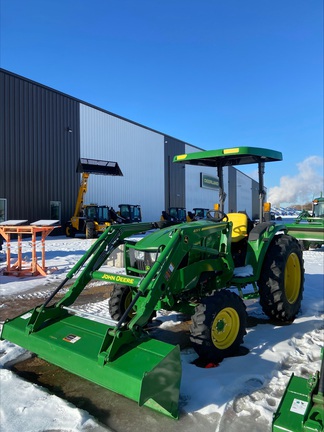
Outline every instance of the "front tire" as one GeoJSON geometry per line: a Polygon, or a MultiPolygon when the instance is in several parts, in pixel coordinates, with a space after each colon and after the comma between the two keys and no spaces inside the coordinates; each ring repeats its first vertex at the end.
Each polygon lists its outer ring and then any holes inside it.
{"type": "MultiPolygon", "coordinates": [[[[113,320],[119,321],[132,301],[132,292],[129,286],[118,285],[114,285],[109,301],[109,311],[110,315],[113,320]]],[[[128,316],[126,321],[129,322],[136,312],[131,311],[128,316]]]]}
{"type": "Polygon", "coordinates": [[[296,239],[288,235],[283,235],[275,238],[268,250],[263,264],[260,278],[258,284],[260,295],[260,303],[265,314],[270,318],[284,322],[292,322],[299,312],[303,295],[304,283],[304,264],[301,247],[296,239]]]}
{"type": "Polygon", "coordinates": [[[190,328],[191,335],[190,339],[193,347],[199,356],[207,361],[214,362],[220,362],[223,358],[235,355],[239,352],[240,346],[246,333],[246,327],[247,317],[245,304],[237,294],[226,290],[222,290],[214,295],[204,298],[200,304],[196,307],[195,313],[192,317],[192,324],[190,328]]]}
{"type": "Polygon", "coordinates": [[[65,227],[65,231],[66,237],[69,237],[74,238],[75,236],[75,230],[70,222],[68,223],[67,223],[65,227]]]}
{"type": "Polygon", "coordinates": [[[93,222],[87,222],[86,225],[85,236],[86,234],[86,239],[93,239],[95,237],[95,233],[94,224],[93,222]]]}

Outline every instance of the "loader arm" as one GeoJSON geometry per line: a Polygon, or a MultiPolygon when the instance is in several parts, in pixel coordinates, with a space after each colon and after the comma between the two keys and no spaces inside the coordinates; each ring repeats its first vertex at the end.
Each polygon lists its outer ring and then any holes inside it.
{"type": "Polygon", "coordinates": [[[126,237],[155,228],[151,223],[134,224],[113,226],[109,227],[89,249],[86,253],[67,274],[65,279],[44,304],[35,308],[28,322],[27,328],[29,333],[34,332],[45,325],[50,325],[52,319],[55,319],[63,313],[63,307],[67,307],[72,304],[85,288],[88,283],[93,277],[93,273],[107,260],[109,256],[123,241],[126,237]],[[73,285],[63,298],[51,307],[48,306],[49,303],[59,291],[63,288],[67,281],[72,278],[80,272],[80,273],[73,285]]]}
{"type": "Polygon", "coordinates": [[[158,258],[140,283],[138,289],[139,294],[134,304],[137,303],[137,312],[129,324],[129,329],[143,328],[148,322],[154,310],[160,309],[156,307],[158,303],[162,304],[163,308],[169,310],[179,310],[183,302],[177,303],[179,296],[186,292],[190,292],[197,288],[202,275],[208,273],[210,278],[214,280],[215,287],[224,287],[233,275],[234,266],[230,252],[230,236],[229,224],[225,222],[216,224],[212,223],[202,228],[199,222],[177,226],[169,235],[170,241],[164,249],[158,254],[158,258]],[[206,245],[205,239],[212,236],[219,238],[218,242],[210,247],[206,245]],[[190,262],[192,254],[200,255],[200,260],[190,262]],[[182,264],[186,259],[186,265],[182,264]]]}
{"type": "MultiPolygon", "coordinates": [[[[158,227],[153,223],[138,223],[110,227],[105,231],[67,275],[64,281],[44,304],[5,323],[1,333],[1,339],[6,339],[21,346],[48,361],[106,388],[138,402],[140,406],[145,405],[173,418],[178,418],[178,404],[181,376],[180,348],[176,346],[150,338],[146,333],[135,328],[131,329],[110,319],[110,323],[90,320],[83,316],[74,313],[73,309],[69,307],[85,287],[88,281],[95,276],[107,282],[107,278],[101,276],[107,273],[97,271],[112,252],[125,238],[158,227]],[[73,285],[63,299],[53,305],[48,305],[66,282],[79,272],[81,272],[73,285]]],[[[138,297],[144,292],[146,283],[140,287],[141,278],[134,278],[139,286],[138,297]]],[[[162,263],[156,263],[158,268],[162,263]]]]}

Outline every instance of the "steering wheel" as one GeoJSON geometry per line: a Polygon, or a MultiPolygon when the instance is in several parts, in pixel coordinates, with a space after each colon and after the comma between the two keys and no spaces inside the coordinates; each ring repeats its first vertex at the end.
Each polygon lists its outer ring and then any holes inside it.
{"type": "Polygon", "coordinates": [[[209,210],[207,213],[207,219],[208,219],[215,222],[219,222],[223,221],[227,222],[228,221],[228,217],[226,213],[222,211],[218,210],[209,210]],[[212,213],[214,213],[213,217],[212,214],[212,213]]]}

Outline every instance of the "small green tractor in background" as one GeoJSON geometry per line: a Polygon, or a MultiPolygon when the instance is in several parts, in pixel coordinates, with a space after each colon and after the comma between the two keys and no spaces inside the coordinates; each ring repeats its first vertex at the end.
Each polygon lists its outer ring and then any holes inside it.
{"type": "Polygon", "coordinates": [[[205,219],[189,222],[173,223],[169,221],[110,225],[80,260],[67,274],[65,279],[43,304],[5,323],[3,327],[1,337],[24,347],[48,361],[109,389],[174,418],[178,418],[178,404],[181,376],[180,347],[152,338],[147,326],[158,310],[174,311],[191,315],[190,340],[199,357],[211,362],[219,362],[224,358],[238,353],[246,332],[247,319],[244,299],[258,298],[265,314],[276,322],[292,323],[300,309],[304,285],[304,269],[302,252],[297,240],[286,233],[287,228],[272,221],[264,221],[263,208],[265,194],[263,183],[264,163],[282,160],[281,152],[251,147],[241,147],[193,153],[175,156],[174,163],[216,167],[219,180],[219,210],[210,210],[205,219]],[[245,213],[224,213],[223,167],[257,162],[259,170],[260,216],[257,223],[251,223],[245,213]],[[73,304],[88,284],[94,280],[114,285],[109,302],[110,315],[105,318],[79,312],[73,304]],[[106,264],[115,249],[123,249],[124,266],[115,272],[106,264]],[[63,298],[57,300],[56,295],[75,276],[75,281],[63,298]]]}
{"type": "Polygon", "coordinates": [[[315,198],[312,202],[312,209],[311,213],[305,210],[301,212],[297,218],[294,223],[286,224],[289,234],[297,238],[303,250],[308,250],[310,247],[315,248],[320,248],[324,243],[324,198],[321,193],[321,197],[315,198]]]}

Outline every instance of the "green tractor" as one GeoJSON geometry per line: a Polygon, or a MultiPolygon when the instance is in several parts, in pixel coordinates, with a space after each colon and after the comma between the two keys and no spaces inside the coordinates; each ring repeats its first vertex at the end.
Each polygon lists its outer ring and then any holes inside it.
{"type": "Polygon", "coordinates": [[[168,221],[114,225],[108,227],[80,260],[67,274],[65,279],[43,304],[5,323],[0,336],[31,351],[42,358],[124,396],[173,418],[179,418],[178,403],[181,378],[180,347],[151,337],[148,325],[158,310],[175,311],[192,316],[191,342],[199,357],[209,362],[218,362],[224,358],[238,353],[246,332],[247,318],[244,299],[259,298],[264,313],[276,322],[292,323],[299,311],[303,295],[304,271],[302,252],[297,240],[286,233],[286,227],[271,221],[264,221],[263,212],[264,189],[263,184],[264,163],[283,159],[280,152],[250,147],[199,152],[176,156],[173,162],[213,167],[217,169],[220,187],[220,209],[209,211],[206,219],[190,222],[175,223],[168,221]],[[260,216],[257,224],[251,224],[244,213],[224,213],[223,166],[257,163],[259,168],[260,216]],[[104,318],[80,312],[74,303],[90,281],[94,280],[114,286],[109,302],[110,316],[104,318]],[[110,255],[118,248],[123,249],[124,265],[118,273],[106,265],[110,255]],[[74,276],[76,281],[61,299],[57,295],[74,276]]]}
{"type": "Polygon", "coordinates": [[[305,210],[301,212],[297,218],[293,223],[287,224],[288,233],[293,236],[297,238],[303,250],[308,250],[310,247],[315,248],[320,248],[324,243],[324,198],[321,193],[321,196],[312,200],[312,208],[311,213],[305,210]]]}

